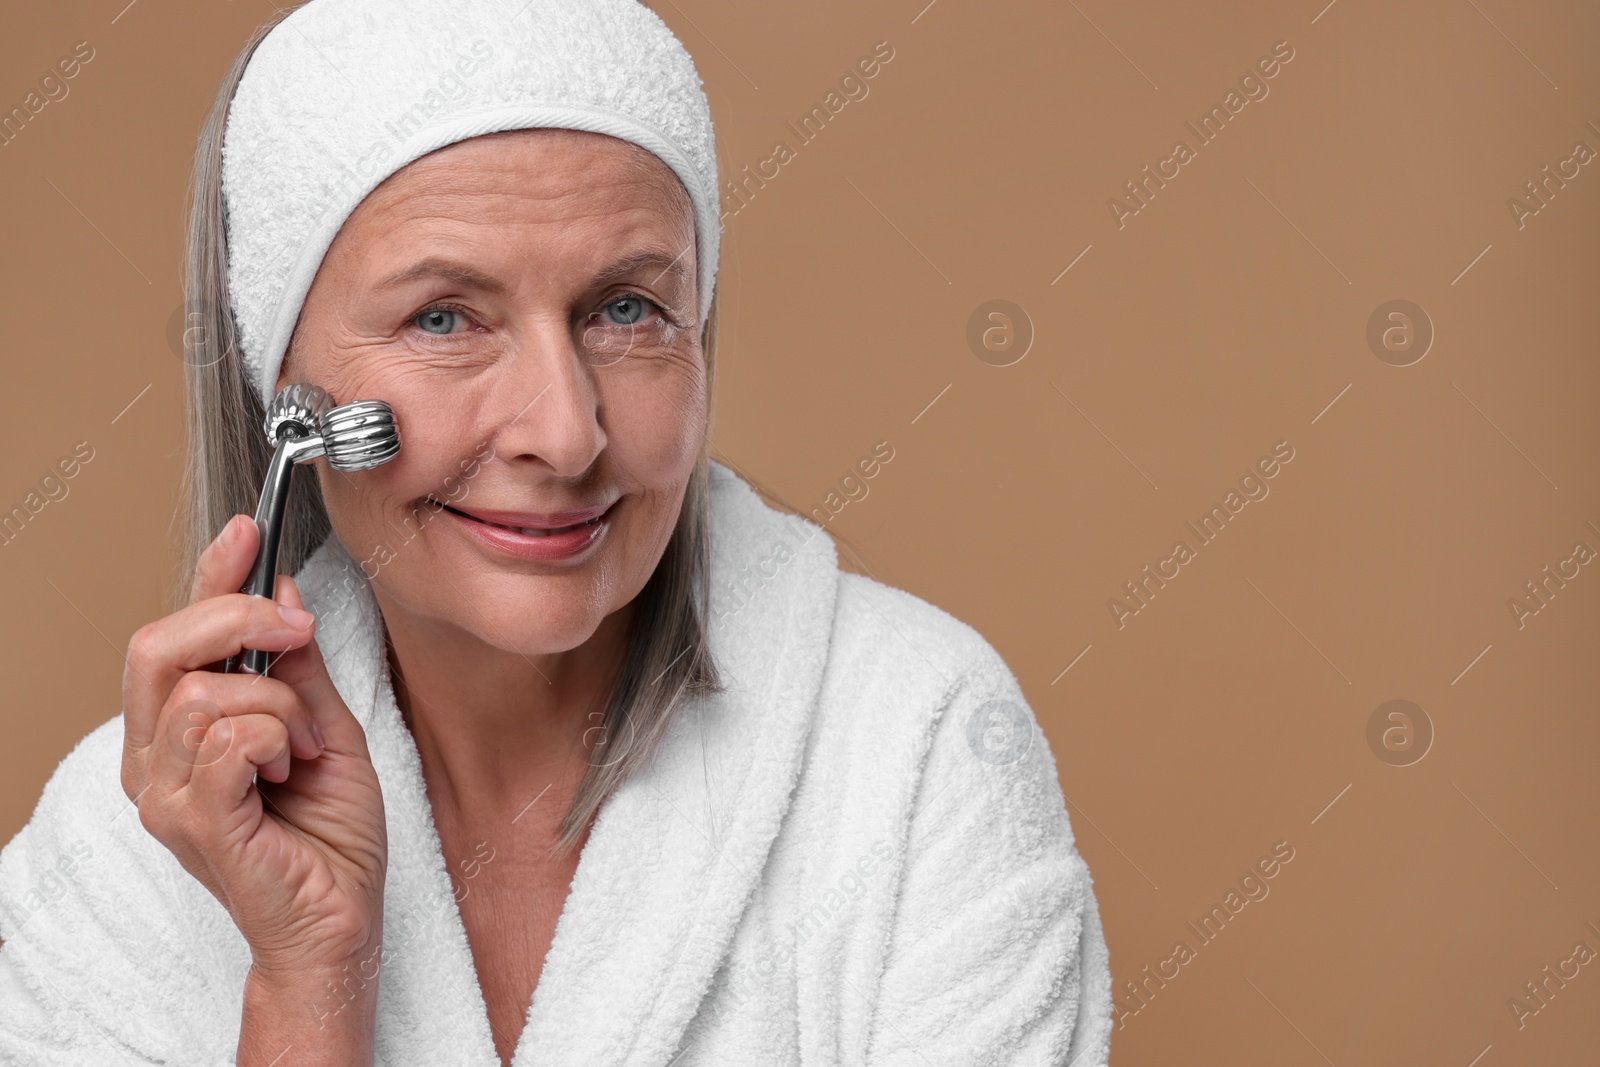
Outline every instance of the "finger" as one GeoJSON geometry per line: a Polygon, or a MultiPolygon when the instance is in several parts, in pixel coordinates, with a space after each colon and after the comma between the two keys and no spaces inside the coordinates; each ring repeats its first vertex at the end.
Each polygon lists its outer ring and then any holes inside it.
{"type": "Polygon", "coordinates": [[[261,533],[251,516],[239,514],[233,516],[201,554],[191,584],[190,603],[225,593],[238,592],[244,585],[253,569],[261,533]]]}
{"type": "MultiPolygon", "coordinates": [[[[123,692],[124,744],[122,784],[130,798],[142,793],[148,772],[146,749],[155,733],[167,690],[153,680],[142,668],[142,651],[150,636],[142,630],[129,641],[122,684],[123,692]]],[[[244,585],[253,566],[259,540],[259,530],[251,516],[239,514],[231,517],[201,554],[191,581],[189,604],[224,593],[236,592],[244,585]]],[[[208,669],[220,669],[221,659],[202,665],[208,669]]]]}
{"type": "Polygon", "coordinates": [[[250,594],[234,593],[205,598],[136,631],[129,645],[124,683],[125,746],[129,752],[147,747],[156,734],[161,714],[173,689],[184,676],[248,648],[279,651],[305,644],[314,634],[314,620],[308,613],[250,594]]]}
{"type": "MultiPolygon", "coordinates": [[[[273,600],[278,604],[302,610],[306,610],[297,588],[291,576],[281,573],[275,576],[273,600]]],[[[279,672],[278,665],[281,657],[293,650],[285,650],[268,657],[268,672],[276,676],[279,672]]]]}
{"type": "Polygon", "coordinates": [[[304,609],[305,605],[293,578],[287,574],[279,574],[276,579],[274,594],[274,599],[281,604],[286,604],[293,607],[304,609]]]}
{"type": "Polygon", "coordinates": [[[290,742],[290,753],[303,760],[315,759],[323,752],[310,712],[293,689],[275,678],[247,675],[195,672],[185,676],[175,688],[158,734],[164,743],[153,745],[148,758],[151,778],[160,782],[167,793],[187,782],[200,760],[202,743],[213,724],[223,718],[268,715],[283,723],[290,742]]]}
{"type": "MultiPolygon", "coordinates": [[[[125,736],[122,780],[125,792],[139,804],[142,812],[146,809],[145,797],[150,797],[153,803],[162,804],[189,780],[197,750],[209,726],[224,716],[220,707],[210,702],[196,699],[177,702],[162,715],[156,732],[163,744],[136,744],[125,736]]],[[[148,820],[145,824],[155,832],[148,820]]]]}
{"type": "MultiPolygon", "coordinates": [[[[191,596],[191,604],[197,600],[245,590],[254,570],[262,536],[260,528],[250,515],[240,514],[231,518],[208,551],[215,549],[214,558],[207,560],[204,553],[198,564],[191,596]]],[[[206,665],[204,669],[221,673],[228,670],[227,660],[220,660],[206,665]]]]}
{"type": "Polygon", "coordinates": [[[283,781],[289,774],[290,758],[288,734],[281,720],[269,715],[230,716],[212,725],[200,747],[194,771],[187,788],[187,803],[198,823],[223,835],[260,815],[261,803],[251,787],[258,772],[269,781],[283,781]]]}

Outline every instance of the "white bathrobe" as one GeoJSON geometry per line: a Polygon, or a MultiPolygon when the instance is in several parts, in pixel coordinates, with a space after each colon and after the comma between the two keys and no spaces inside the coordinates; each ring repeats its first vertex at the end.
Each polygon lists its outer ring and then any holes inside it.
{"type": "MultiPolygon", "coordinates": [[[[1053,755],[1006,662],[976,630],[913,595],[838,569],[832,540],[814,524],[772,509],[726,466],[712,462],[713,651],[729,689],[683,707],[653,764],[607,799],[586,842],[512,1061],[515,1067],[633,1067],[1106,1065],[1112,1025],[1108,956],[1088,868],[1076,850],[1053,755]]],[[[58,765],[28,825],[0,851],[0,1059],[6,1065],[233,1064],[249,950],[226,911],[144,828],[120,785],[121,715],[98,726],[58,765]]],[[[482,995],[413,743],[393,698],[372,594],[345,549],[330,540],[298,575],[336,686],[364,727],[383,790],[389,846],[375,1054],[380,1067],[499,1067],[482,995]]]]}

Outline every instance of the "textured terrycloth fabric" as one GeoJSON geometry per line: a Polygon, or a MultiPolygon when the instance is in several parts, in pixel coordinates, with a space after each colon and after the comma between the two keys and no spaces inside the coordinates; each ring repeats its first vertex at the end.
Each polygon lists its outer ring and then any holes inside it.
{"type": "Polygon", "coordinates": [[[696,213],[700,319],[704,322],[714,292],[720,235],[715,139],[708,102],[692,59],[658,15],[634,0],[312,0],[289,14],[258,45],[233,96],[223,140],[223,190],[228,232],[228,277],[242,357],[264,407],[274,395],[278,371],[306,294],[332,240],[358,203],[390,174],[428,152],[474,136],[520,128],[557,127],[604,133],[639,145],[662,159],[681,179],[696,213]]]}
{"type": "MultiPolygon", "coordinates": [[[[838,569],[832,541],[814,524],[773,510],[727,467],[711,463],[714,608],[709,640],[728,690],[691,702],[671,724],[657,760],[607,799],[586,842],[512,1063],[592,1067],[1103,1066],[1113,1021],[1107,951],[1089,871],[1076,849],[1053,754],[1006,663],[976,630],[911,594],[838,569]]],[[[249,949],[226,912],[145,829],[120,786],[121,718],[112,718],[85,737],[51,777],[30,823],[0,853],[0,1063],[35,1067],[233,1063],[249,949]]],[[[375,604],[354,560],[330,540],[298,575],[336,686],[365,728],[384,794],[389,846],[376,1044],[379,1067],[498,1067],[486,1010],[412,738],[394,702],[375,604]]]]}

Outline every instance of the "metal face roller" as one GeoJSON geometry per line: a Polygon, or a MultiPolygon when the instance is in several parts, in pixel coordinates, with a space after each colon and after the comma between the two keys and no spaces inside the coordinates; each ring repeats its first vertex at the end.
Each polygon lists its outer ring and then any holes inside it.
{"type": "Polygon", "coordinates": [[[346,472],[366,470],[386,462],[398,455],[401,445],[394,414],[390,406],[382,401],[356,401],[330,409],[322,416],[320,424],[328,461],[335,469],[346,472]]]}
{"type": "MultiPolygon", "coordinates": [[[[402,444],[392,408],[384,401],[364,400],[337,406],[325,390],[303,382],[287,386],[276,395],[263,422],[267,439],[273,450],[255,517],[262,538],[252,574],[242,591],[271,599],[275,589],[282,530],[294,467],[325,455],[333,469],[345,472],[365,471],[395,458],[402,444]]],[[[270,652],[247,650],[225,663],[225,670],[267,675],[270,652]]]]}

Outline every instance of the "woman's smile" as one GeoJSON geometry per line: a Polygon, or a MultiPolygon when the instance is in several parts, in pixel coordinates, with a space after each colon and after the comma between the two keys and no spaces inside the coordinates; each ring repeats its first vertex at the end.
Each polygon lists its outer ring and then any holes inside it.
{"type": "Polygon", "coordinates": [[[619,499],[613,503],[555,513],[496,511],[477,509],[471,512],[433,501],[449,513],[457,526],[478,543],[516,558],[548,561],[563,560],[589,554],[589,550],[603,544],[619,499]]]}

